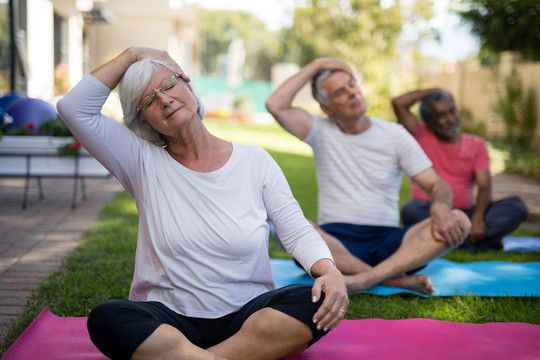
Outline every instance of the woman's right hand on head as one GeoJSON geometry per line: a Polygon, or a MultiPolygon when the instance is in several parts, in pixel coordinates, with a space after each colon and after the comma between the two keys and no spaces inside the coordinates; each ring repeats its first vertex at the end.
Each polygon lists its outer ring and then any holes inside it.
{"type": "Polygon", "coordinates": [[[167,51],[163,50],[155,49],[139,46],[135,46],[131,48],[137,61],[141,60],[145,58],[150,58],[161,61],[169,65],[174,68],[176,72],[180,75],[183,80],[189,83],[191,80],[189,76],[185,74],[181,67],[177,64],[175,60],[171,58],[167,51]]]}
{"type": "Polygon", "coordinates": [[[181,77],[184,81],[189,82],[191,79],[186,75],[182,69],[169,55],[166,51],[139,46],[135,46],[128,48],[116,57],[90,72],[94,76],[100,81],[112,90],[118,85],[124,74],[132,64],[144,58],[150,58],[161,61],[171,66],[181,77]]]}

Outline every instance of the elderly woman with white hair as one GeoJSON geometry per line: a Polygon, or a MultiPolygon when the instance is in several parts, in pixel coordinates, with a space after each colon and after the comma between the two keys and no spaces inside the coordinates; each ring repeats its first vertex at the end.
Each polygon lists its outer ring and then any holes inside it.
{"type": "Polygon", "coordinates": [[[278,359],[299,353],[319,339],[342,320],[349,303],[343,278],[335,266],[327,246],[303,215],[280,169],[267,152],[256,146],[228,142],[209,133],[203,123],[204,107],[185,74],[166,52],[142,47],[131,47],[112,60],[92,71],[58,103],[59,113],[81,144],[116,177],[135,200],[139,214],[139,228],[134,275],[128,300],[111,300],[94,308],[89,316],[88,325],[91,340],[104,354],[113,359],[278,359]],[[276,290],[268,254],[268,221],[272,222],[285,248],[315,278],[314,285],[298,284],[276,290]],[[101,113],[101,107],[117,84],[127,127],[101,113]]]}

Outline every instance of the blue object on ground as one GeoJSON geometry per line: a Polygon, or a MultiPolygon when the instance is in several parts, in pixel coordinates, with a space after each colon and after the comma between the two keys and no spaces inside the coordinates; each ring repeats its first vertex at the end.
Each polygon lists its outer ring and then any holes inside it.
{"type": "MultiPolygon", "coordinates": [[[[427,275],[431,279],[435,289],[434,296],[474,295],[485,296],[540,296],[540,262],[519,263],[513,262],[491,261],[462,263],[458,263],[443,259],[436,259],[419,272],[427,275]]],[[[295,264],[294,260],[282,259],[270,259],[277,287],[298,283],[313,283],[313,279],[302,269],[295,264]]],[[[365,292],[380,295],[390,295],[400,293],[408,293],[427,296],[416,292],[404,289],[388,287],[378,285],[365,292]]]]}
{"type": "Polygon", "coordinates": [[[540,251],[540,237],[524,236],[507,236],[503,238],[503,251],[528,252],[533,252],[540,251]]]}

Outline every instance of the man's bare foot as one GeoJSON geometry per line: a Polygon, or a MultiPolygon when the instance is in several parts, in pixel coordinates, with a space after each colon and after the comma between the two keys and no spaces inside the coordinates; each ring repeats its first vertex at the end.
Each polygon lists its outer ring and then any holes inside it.
{"type": "Polygon", "coordinates": [[[414,275],[405,275],[389,279],[380,284],[382,285],[392,287],[402,288],[414,291],[423,294],[430,295],[434,292],[434,288],[431,281],[427,275],[423,274],[416,274],[414,275]]]}
{"type": "MultiPolygon", "coordinates": [[[[434,289],[431,280],[424,274],[417,274],[413,275],[403,275],[388,279],[382,282],[381,285],[391,287],[401,288],[410,290],[427,295],[431,295],[434,291],[434,289]]],[[[344,275],[344,279],[349,293],[357,291],[368,290],[377,284],[372,284],[366,277],[364,273],[354,275],[344,275]]]]}

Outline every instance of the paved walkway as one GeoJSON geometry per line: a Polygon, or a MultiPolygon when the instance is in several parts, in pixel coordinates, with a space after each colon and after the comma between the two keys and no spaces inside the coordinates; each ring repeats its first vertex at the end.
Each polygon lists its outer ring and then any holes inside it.
{"type": "Polygon", "coordinates": [[[499,174],[493,177],[493,195],[494,199],[515,195],[521,196],[527,205],[529,213],[525,226],[540,227],[540,180],[515,175],[503,174],[499,174]]]}
{"type": "MultiPolygon", "coordinates": [[[[21,210],[25,179],[0,178],[0,339],[4,337],[12,324],[23,310],[31,292],[37,290],[43,279],[51,273],[61,267],[63,257],[75,248],[85,229],[94,223],[104,204],[112,200],[115,193],[121,190],[119,183],[113,177],[106,179],[86,179],[87,201],[79,201],[76,209],[71,211],[71,198],[73,186],[73,179],[42,179],[45,199],[39,201],[36,180],[32,178],[27,209],[21,210]]],[[[525,226],[540,228],[540,182],[516,176],[505,175],[494,176],[494,198],[513,194],[520,195],[528,205],[530,212],[529,221],[525,226]]]]}
{"type": "Polygon", "coordinates": [[[82,202],[80,195],[75,211],[71,209],[71,203],[74,180],[67,178],[42,178],[44,197],[40,202],[36,178],[31,178],[27,209],[22,211],[22,204],[25,180],[14,178],[0,178],[0,339],[6,335],[12,324],[23,310],[32,291],[37,290],[43,279],[61,267],[63,257],[75,248],[78,240],[86,229],[95,222],[105,203],[111,201],[122,188],[114,177],[97,179],[87,178],[85,180],[87,200],[82,202]]]}

